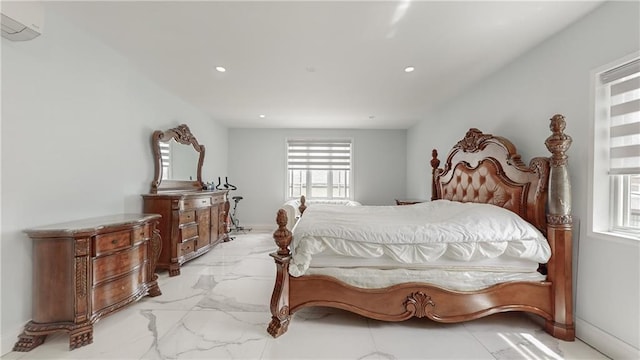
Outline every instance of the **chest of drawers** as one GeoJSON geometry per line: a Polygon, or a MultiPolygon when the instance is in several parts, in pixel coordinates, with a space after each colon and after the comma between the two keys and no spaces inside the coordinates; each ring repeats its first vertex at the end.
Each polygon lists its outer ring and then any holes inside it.
{"type": "Polygon", "coordinates": [[[186,262],[204,254],[213,248],[219,242],[228,240],[228,229],[227,216],[229,209],[226,190],[220,191],[201,191],[171,192],[142,195],[144,200],[143,211],[147,213],[156,213],[162,216],[158,226],[163,244],[157,267],[161,269],[168,269],[170,276],[180,275],[180,267],[186,262]]]}
{"type": "Polygon", "coordinates": [[[70,336],[70,350],[93,342],[93,324],[101,318],[147,295],[154,296],[160,295],[155,268],[162,244],[156,226],[161,215],[151,214],[121,214],[59,224],[24,230],[33,242],[33,292],[32,305],[33,319],[28,323],[15,346],[13,351],[29,351],[42,343],[48,334],[60,331],[68,332],[70,336]]]}

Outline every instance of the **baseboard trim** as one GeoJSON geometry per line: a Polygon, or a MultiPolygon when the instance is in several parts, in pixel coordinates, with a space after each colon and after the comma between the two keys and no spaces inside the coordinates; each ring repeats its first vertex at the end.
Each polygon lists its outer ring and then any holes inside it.
{"type": "MultiPolygon", "coordinates": [[[[249,225],[242,224],[240,225],[247,229],[251,229],[251,231],[246,233],[255,232],[272,232],[276,230],[278,226],[276,225],[274,220],[274,224],[247,224],[249,225]]],[[[239,233],[242,234],[242,232],[239,233]]]]}
{"type": "Polygon", "coordinates": [[[252,225],[252,228],[255,230],[263,232],[268,231],[275,231],[278,227],[278,225],[274,223],[275,224],[258,224],[252,225]]]}
{"type": "Polygon", "coordinates": [[[640,359],[640,349],[635,348],[627,343],[589,323],[577,317],[575,321],[576,329],[576,337],[612,359],[631,359],[635,360],[640,359]]]}
{"type": "Polygon", "coordinates": [[[10,334],[3,334],[0,341],[0,356],[4,356],[11,352],[15,343],[16,343],[18,339],[18,335],[22,329],[20,329],[17,334],[12,335],[10,334]]]}

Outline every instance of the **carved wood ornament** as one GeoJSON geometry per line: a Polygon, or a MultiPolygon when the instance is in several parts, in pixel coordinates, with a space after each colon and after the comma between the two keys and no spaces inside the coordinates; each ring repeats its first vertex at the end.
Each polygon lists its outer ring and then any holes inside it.
{"type": "Polygon", "coordinates": [[[493,136],[489,134],[484,134],[476,128],[469,129],[464,138],[457,143],[457,146],[461,148],[464,152],[476,152],[481,150],[484,142],[493,136]]]}
{"type": "Polygon", "coordinates": [[[422,292],[415,292],[408,296],[404,303],[405,308],[416,317],[420,318],[427,317],[429,312],[427,308],[428,306],[435,307],[435,303],[432,301],[431,297],[422,292]]]}
{"type": "Polygon", "coordinates": [[[306,198],[303,194],[300,198],[300,203],[301,203],[297,210],[299,210],[301,215],[303,214],[307,207],[306,204],[306,198]]]}

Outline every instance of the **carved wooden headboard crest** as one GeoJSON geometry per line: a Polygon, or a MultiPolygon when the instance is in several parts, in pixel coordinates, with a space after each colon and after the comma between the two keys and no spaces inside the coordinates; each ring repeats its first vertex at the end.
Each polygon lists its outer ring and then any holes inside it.
{"type": "Polygon", "coordinates": [[[460,147],[463,151],[468,152],[476,152],[482,149],[481,146],[484,142],[493,136],[489,134],[484,134],[476,128],[470,128],[467,132],[464,138],[458,142],[456,146],[460,147]]]}

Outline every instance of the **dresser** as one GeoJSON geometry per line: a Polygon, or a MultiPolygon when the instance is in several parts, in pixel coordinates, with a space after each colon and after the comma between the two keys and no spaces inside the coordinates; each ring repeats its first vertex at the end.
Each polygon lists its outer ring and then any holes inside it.
{"type": "Polygon", "coordinates": [[[217,244],[228,239],[228,227],[227,216],[229,209],[229,203],[227,197],[228,190],[217,190],[215,191],[200,191],[168,192],[143,195],[143,212],[148,213],[154,213],[162,215],[158,227],[163,242],[162,249],[157,265],[158,269],[168,269],[170,276],[180,275],[180,267],[186,262],[204,254],[210,250],[217,244]]]}
{"type": "Polygon", "coordinates": [[[156,296],[161,295],[154,269],[163,244],[156,226],[161,216],[156,214],[121,214],[51,225],[24,230],[33,242],[33,269],[32,320],[28,322],[14,347],[13,351],[28,351],[43,343],[48,334],[61,331],[69,333],[69,348],[74,349],[93,342],[93,324],[101,318],[118,310],[145,296],[156,296]]]}

